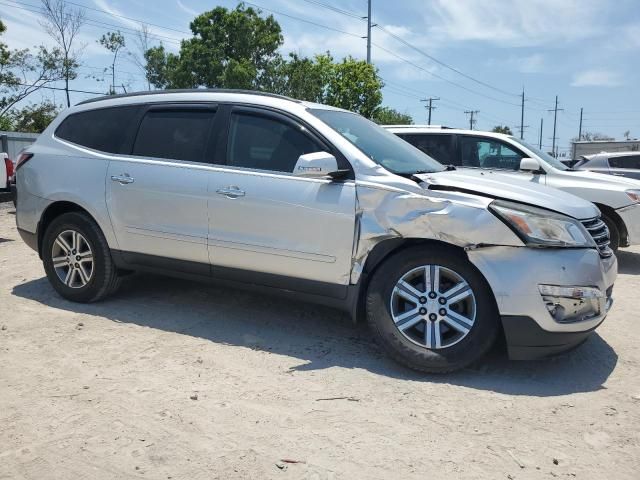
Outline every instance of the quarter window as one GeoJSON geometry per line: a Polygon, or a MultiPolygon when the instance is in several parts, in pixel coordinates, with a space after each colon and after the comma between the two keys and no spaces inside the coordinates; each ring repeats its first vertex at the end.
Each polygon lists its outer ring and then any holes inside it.
{"type": "Polygon", "coordinates": [[[146,113],[142,121],[134,144],[133,155],[198,162],[206,162],[206,154],[211,126],[215,111],[208,109],[170,109],[166,110],[152,110],[146,113]]]}
{"type": "Polygon", "coordinates": [[[621,168],[640,169],[640,155],[626,155],[628,156],[609,157],[609,163],[612,168],[621,168]]]}
{"type": "Polygon", "coordinates": [[[462,162],[462,166],[515,170],[519,170],[521,160],[525,155],[501,142],[493,139],[468,137],[460,136],[460,143],[462,162]]]}
{"type": "Polygon", "coordinates": [[[55,136],[78,145],[113,154],[129,154],[135,131],[134,123],[141,108],[140,106],[125,106],[96,109],[80,112],[68,116],[55,131],[55,136]]]}
{"type": "Polygon", "coordinates": [[[321,151],[325,150],[309,136],[303,127],[283,122],[276,119],[260,115],[240,113],[232,113],[231,118],[227,154],[227,164],[232,166],[283,172],[292,172],[300,155],[321,151]]]}

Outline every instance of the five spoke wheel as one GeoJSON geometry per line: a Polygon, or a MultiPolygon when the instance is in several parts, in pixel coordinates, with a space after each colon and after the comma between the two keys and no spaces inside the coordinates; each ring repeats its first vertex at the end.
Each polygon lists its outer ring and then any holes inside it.
{"type": "Polygon", "coordinates": [[[93,276],[94,264],[93,253],[89,244],[83,235],[76,231],[72,230],[65,230],[58,235],[53,243],[51,256],[53,263],[53,267],[59,279],[67,286],[71,288],[81,288],[87,285],[93,276]]]}
{"type": "Polygon", "coordinates": [[[468,282],[460,275],[451,269],[437,265],[425,265],[413,269],[403,275],[396,283],[391,295],[391,316],[400,333],[412,342],[432,350],[443,349],[454,345],[467,336],[474,324],[476,317],[476,299],[468,282]]]}

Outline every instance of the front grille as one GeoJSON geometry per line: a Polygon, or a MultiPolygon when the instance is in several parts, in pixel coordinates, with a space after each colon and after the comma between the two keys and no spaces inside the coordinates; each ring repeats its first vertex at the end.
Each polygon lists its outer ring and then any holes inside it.
{"type": "Polygon", "coordinates": [[[609,246],[610,244],[610,236],[609,231],[605,223],[598,217],[591,219],[582,221],[582,223],[591,235],[596,243],[601,256],[602,258],[610,257],[613,253],[609,246]]]}

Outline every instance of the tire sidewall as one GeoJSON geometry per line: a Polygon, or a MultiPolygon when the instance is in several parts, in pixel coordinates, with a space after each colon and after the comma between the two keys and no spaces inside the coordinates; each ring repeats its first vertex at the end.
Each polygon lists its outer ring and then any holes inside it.
{"type": "Polygon", "coordinates": [[[614,221],[607,216],[603,214],[602,220],[608,228],[610,236],[610,247],[615,253],[618,249],[620,244],[620,234],[618,229],[614,221]]]}
{"type": "Polygon", "coordinates": [[[44,268],[48,278],[54,289],[61,295],[70,300],[80,302],[90,302],[102,287],[102,282],[105,277],[106,259],[101,240],[98,236],[96,228],[86,216],[80,213],[73,212],[64,214],[52,221],[44,234],[42,246],[42,255],[44,268]],[[93,255],[93,274],[88,284],[80,288],[72,288],[64,284],[59,278],[53,266],[52,255],[52,247],[58,235],[65,230],[74,230],[81,234],[89,244],[93,255]]]}
{"type": "Polygon", "coordinates": [[[369,286],[367,297],[367,317],[380,342],[395,357],[412,368],[433,372],[454,370],[468,365],[486,353],[496,340],[498,329],[498,311],[492,291],[483,276],[466,258],[462,253],[453,249],[436,249],[426,247],[408,249],[388,259],[376,272],[369,286]],[[404,336],[395,325],[391,313],[391,296],[396,283],[402,276],[414,268],[428,264],[441,266],[451,269],[467,281],[474,294],[476,302],[476,319],[469,333],[457,343],[447,348],[431,350],[416,344],[404,336]]]}

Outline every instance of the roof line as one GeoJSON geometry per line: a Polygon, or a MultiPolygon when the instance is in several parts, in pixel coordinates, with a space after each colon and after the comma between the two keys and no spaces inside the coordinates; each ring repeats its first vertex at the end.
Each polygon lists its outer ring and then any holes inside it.
{"type": "Polygon", "coordinates": [[[293,98],[282,95],[266,92],[252,90],[234,89],[210,88],[205,89],[176,89],[158,90],[134,92],[91,98],[78,103],[77,105],[81,105],[114,99],[153,95],[171,94],[180,93],[228,93],[245,94],[269,97],[277,98],[294,102],[301,103],[301,101],[293,98]]]}

